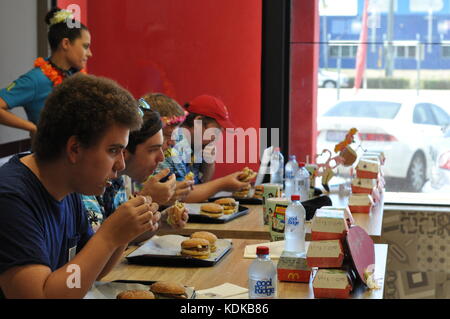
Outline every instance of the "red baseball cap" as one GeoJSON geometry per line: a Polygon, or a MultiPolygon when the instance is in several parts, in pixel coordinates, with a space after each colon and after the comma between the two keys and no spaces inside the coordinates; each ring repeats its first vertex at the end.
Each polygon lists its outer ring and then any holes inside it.
{"type": "Polygon", "coordinates": [[[219,99],[215,97],[208,95],[203,95],[198,96],[188,103],[190,105],[186,108],[189,112],[198,114],[206,116],[215,119],[222,128],[235,128],[235,125],[230,121],[229,114],[228,110],[224,103],[219,99]]]}

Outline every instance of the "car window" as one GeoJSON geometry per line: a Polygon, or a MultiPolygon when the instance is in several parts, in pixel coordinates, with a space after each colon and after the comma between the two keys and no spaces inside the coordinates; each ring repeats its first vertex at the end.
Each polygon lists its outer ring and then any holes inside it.
{"type": "Polygon", "coordinates": [[[434,115],[432,114],[430,106],[426,103],[421,103],[416,105],[414,110],[413,117],[413,123],[418,124],[424,124],[435,125],[437,124],[435,120],[434,115]]]}
{"type": "Polygon", "coordinates": [[[401,104],[396,102],[376,101],[344,101],[338,103],[325,113],[324,116],[347,117],[367,117],[385,119],[393,119],[397,114],[400,108],[401,104]]]}
{"type": "Polygon", "coordinates": [[[448,113],[438,106],[433,104],[430,104],[432,111],[439,126],[447,126],[449,123],[450,122],[448,113]]]}

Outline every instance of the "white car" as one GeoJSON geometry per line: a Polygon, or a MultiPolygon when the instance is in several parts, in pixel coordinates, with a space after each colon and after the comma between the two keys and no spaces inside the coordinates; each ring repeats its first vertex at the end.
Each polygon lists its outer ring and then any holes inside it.
{"type": "Polygon", "coordinates": [[[431,149],[431,156],[434,161],[434,165],[432,167],[432,172],[430,180],[430,184],[433,189],[441,191],[450,192],[450,130],[447,129],[443,137],[434,140],[431,149]]]}
{"type": "Polygon", "coordinates": [[[337,72],[322,70],[324,69],[319,69],[318,76],[318,86],[324,88],[336,88],[338,83],[340,83],[340,87],[348,87],[348,82],[349,80],[347,75],[341,72],[338,74],[337,72]]]}
{"type": "Polygon", "coordinates": [[[351,146],[361,154],[363,150],[384,152],[386,159],[383,169],[385,178],[401,179],[401,189],[397,191],[405,191],[420,192],[425,182],[430,178],[432,165],[431,150],[431,140],[444,135],[442,128],[450,124],[450,118],[447,112],[439,106],[425,101],[411,100],[400,97],[399,101],[387,100],[353,100],[341,101],[333,106],[318,119],[317,153],[321,153],[324,148],[333,151],[336,144],[343,141],[348,130],[353,127],[358,128],[358,135],[351,146]],[[357,148],[360,143],[362,148],[357,148]]]}

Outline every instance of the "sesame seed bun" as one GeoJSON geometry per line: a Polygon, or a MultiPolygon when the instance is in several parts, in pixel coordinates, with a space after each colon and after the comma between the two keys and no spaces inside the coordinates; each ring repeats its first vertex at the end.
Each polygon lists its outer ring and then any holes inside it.
{"type": "Polygon", "coordinates": [[[155,294],[157,298],[170,298],[183,299],[187,299],[186,288],[182,285],[176,282],[168,281],[160,281],[155,283],[150,286],[150,290],[155,294]]]}
{"type": "Polygon", "coordinates": [[[200,232],[195,232],[191,234],[191,238],[199,238],[208,240],[210,244],[210,251],[215,253],[216,249],[215,243],[217,239],[217,236],[214,234],[210,232],[204,231],[198,231],[200,232]]]}
{"type": "Polygon", "coordinates": [[[183,241],[181,244],[181,255],[185,256],[189,256],[197,258],[205,259],[209,258],[210,254],[210,245],[208,240],[200,238],[191,238],[193,239],[188,239],[183,241]]]}
{"type": "Polygon", "coordinates": [[[222,206],[224,210],[223,212],[225,215],[235,213],[233,212],[237,212],[238,208],[238,207],[237,203],[234,198],[222,198],[215,201],[213,202],[222,206]]]}
{"type": "Polygon", "coordinates": [[[223,207],[220,205],[212,203],[207,203],[209,204],[203,204],[200,208],[200,214],[215,218],[217,218],[223,215],[223,207]]]}
{"type": "Polygon", "coordinates": [[[154,294],[150,291],[140,290],[126,290],[128,291],[123,291],[119,293],[116,297],[118,299],[155,299],[155,298],[154,294]]]}

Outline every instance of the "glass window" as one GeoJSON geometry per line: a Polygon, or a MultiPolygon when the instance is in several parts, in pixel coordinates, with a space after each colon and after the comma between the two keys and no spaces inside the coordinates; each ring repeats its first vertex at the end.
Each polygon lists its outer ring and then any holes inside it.
{"type": "MultiPolygon", "coordinates": [[[[334,147],[350,128],[355,127],[359,131],[352,146],[361,156],[364,151],[383,151],[386,157],[386,162],[383,168],[387,191],[403,192],[446,193],[450,190],[450,165],[442,165],[441,156],[450,152],[449,138],[444,136],[443,128],[450,124],[450,91],[450,22],[450,0],[416,0],[412,6],[408,1],[394,1],[393,12],[390,11],[389,1],[371,1],[368,10],[364,9],[365,0],[355,0],[351,6],[339,6],[340,0],[320,0],[321,6],[328,9],[320,11],[320,25],[318,46],[318,66],[329,74],[334,73],[347,78],[348,85],[333,88],[319,87],[317,95],[317,150],[328,149],[333,154],[334,147]],[[359,71],[363,76],[359,88],[353,87],[359,71]],[[367,27],[367,40],[359,44],[360,34],[367,27]],[[364,25],[363,20],[365,14],[374,22],[364,25]],[[365,61],[358,61],[358,50],[362,50],[365,61]],[[359,29],[357,33],[349,32],[348,26],[353,27],[352,31],[359,29]],[[342,50],[339,60],[338,44],[342,50]],[[338,23],[341,28],[334,28],[338,23]]],[[[341,169],[334,171],[335,175],[330,181],[330,185],[348,182],[348,178],[341,169]]],[[[310,46],[306,43],[297,45],[310,46]]]]}

